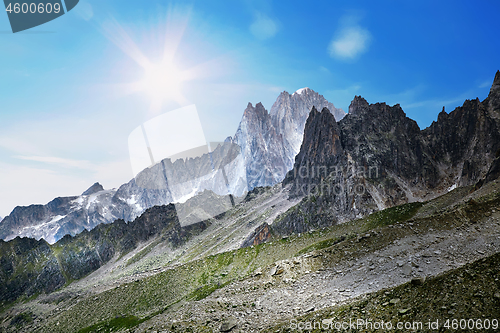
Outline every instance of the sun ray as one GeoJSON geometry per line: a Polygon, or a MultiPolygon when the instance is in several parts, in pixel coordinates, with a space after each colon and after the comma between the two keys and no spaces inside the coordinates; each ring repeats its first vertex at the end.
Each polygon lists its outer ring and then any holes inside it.
{"type": "Polygon", "coordinates": [[[182,40],[190,19],[191,13],[191,9],[189,9],[187,13],[179,17],[174,9],[170,8],[167,15],[163,53],[162,62],[165,63],[169,63],[173,62],[175,55],[182,40]]]}
{"type": "Polygon", "coordinates": [[[182,92],[184,83],[192,80],[211,77],[215,74],[219,74],[224,66],[224,60],[214,59],[183,70],[177,60],[182,58],[179,55],[179,49],[189,25],[192,11],[191,7],[183,11],[171,6],[167,11],[164,20],[159,19],[161,29],[150,32],[152,45],[146,42],[147,51],[152,51],[156,48],[159,52],[156,57],[146,55],[123,26],[113,18],[105,22],[101,27],[103,34],[136,63],[142,70],[142,77],[135,82],[118,84],[116,88],[120,93],[129,94],[141,92],[147,96],[150,102],[148,112],[151,117],[160,113],[165,101],[175,102],[182,107],[191,103],[182,92]]]}
{"type": "Polygon", "coordinates": [[[113,18],[104,23],[102,26],[105,36],[118,47],[127,55],[132,59],[139,65],[144,68],[150,63],[149,59],[146,57],[136,44],[130,37],[122,26],[113,18]]]}

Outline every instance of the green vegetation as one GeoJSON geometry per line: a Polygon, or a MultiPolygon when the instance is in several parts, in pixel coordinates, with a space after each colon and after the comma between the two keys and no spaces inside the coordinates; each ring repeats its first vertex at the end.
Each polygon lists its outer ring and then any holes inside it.
{"type": "Polygon", "coordinates": [[[415,202],[389,208],[374,213],[365,218],[367,228],[371,229],[396,223],[403,222],[412,218],[424,204],[420,202],[415,202]]]}
{"type": "Polygon", "coordinates": [[[143,322],[138,318],[129,314],[128,316],[118,317],[111,320],[99,323],[83,329],[79,330],[78,333],[108,333],[117,331],[121,329],[130,328],[135,326],[143,322]]]}
{"type": "Polygon", "coordinates": [[[229,284],[229,282],[227,282],[223,284],[219,284],[205,285],[198,288],[187,296],[186,298],[191,300],[198,301],[202,300],[210,295],[215,291],[229,284]]]}
{"type": "Polygon", "coordinates": [[[303,254],[307,253],[312,251],[319,250],[330,247],[340,242],[345,240],[347,238],[344,236],[342,236],[338,238],[333,238],[318,242],[307,247],[303,249],[297,253],[297,256],[303,254]]]}
{"type": "Polygon", "coordinates": [[[366,218],[301,235],[293,235],[285,239],[281,239],[252,247],[222,253],[195,260],[147,278],[106,291],[94,298],[90,298],[73,305],[71,310],[60,315],[57,319],[60,323],[60,327],[48,325],[55,333],[65,327],[84,327],[93,322],[97,325],[110,322],[114,317],[123,313],[132,313],[141,318],[138,323],[164,311],[173,304],[182,301],[198,301],[207,297],[217,290],[233,282],[247,277],[258,268],[270,265],[277,261],[291,258],[295,256],[309,252],[343,244],[347,240],[352,240],[357,234],[364,233],[372,229],[399,222],[412,217],[422,204],[416,203],[392,208],[373,214],[366,218]],[[99,324],[95,323],[96,319],[95,309],[99,309],[99,324]],[[81,319],[76,322],[73,313],[78,313],[81,319]]]}
{"type": "Polygon", "coordinates": [[[14,327],[19,328],[27,324],[31,324],[33,321],[33,317],[31,313],[20,313],[13,318],[10,323],[11,326],[16,326],[14,327]]]}
{"type": "Polygon", "coordinates": [[[128,260],[126,265],[128,266],[139,261],[149,253],[160,243],[160,239],[157,239],[136,254],[131,258],[129,259],[128,260]]]}

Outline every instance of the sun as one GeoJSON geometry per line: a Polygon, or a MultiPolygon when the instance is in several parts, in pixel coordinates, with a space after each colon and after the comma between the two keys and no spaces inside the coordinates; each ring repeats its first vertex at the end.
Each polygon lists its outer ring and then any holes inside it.
{"type": "MultiPolygon", "coordinates": [[[[180,9],[175,7],[169,9],[165,18],[158,28],[151,28],[142,33],[148,38],[142,38],[146,43],[138,45],[131,36],[127,30],[115,19],[110,19],[103,24],[102,29],[105,36],[134,61],[137,67],[132,68],[128,66],[123,71],[131,71],[136,79],[131,82],[123,82],[115,84],[117,90],[121,94],[134,94],[139,93],[147,97],[150,106],[148,114],[152,116],[157,115],[163,111],[164,103],[172,106],[174,102],[180,107],[192,104],[192,94],[185,94],[187,90],[193,92],[192,81],[201,80],[221,75],[225,70],[221,68],[226,67],[226,58],[220,57],[192,64],[193,58],[183,56],[179,49],[191,15],[190,10],[185,13],[180,9]],[[144,51],[148,49],[148,55],[144,51]]],[[[198,50],[197,54],[203,54],[202,50],[198,50]]]]}
{"type": "Polygon", "coordinates": [[[153,103],[157,102],[157,103],[164,99],[171,99],[181,103],[183,98],[181,91],[181,85],[184,80],[183,76],[183,72],[178,69],[172,62],[164,62],[159,64],[148,64],[144,66],[144,75],[142,79],[139,83],[139,89],[145,92],[151,99],[153,103]]]}
{"type": "Polygon", "coordinates": [[[183,59],[177,52],[189,20],[189,16],[177,15],[175,10],[168,13],[165,29],[151,30],[151,40],[155,40],[154,44],[143,46],[157,55],[153,58],[158,59],[157,63],[149,58],[135,42],[123,27],[114,19],[106,22],[103,26],[103,30],[106,36],[139,66],[140,70],[137,81],[116,85],[125,93],[142,93],[147,96],[150,102],[149,113],[153,115],[161,113],[164,101],[174,102],[181,106],[191,104],[183,93],[183,84],[198,77],[196,66],[181,70],[182,66],[178,66],[177,60],[183,59]]]}

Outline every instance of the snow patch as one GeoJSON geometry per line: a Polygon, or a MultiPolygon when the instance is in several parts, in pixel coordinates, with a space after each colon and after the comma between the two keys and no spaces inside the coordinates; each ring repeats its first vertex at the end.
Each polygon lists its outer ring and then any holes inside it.
{"type": "Polygon", "coordinates": [[[86,210],[90,210],[89,209],[92,203],[96,202],[97,197],[98,196],[94,194],[94,195],[89,196],[89,198],[86,206],[86,210]]]}
{"type": "MultiPolygon", "coordinates": [[[[22,229],[25,230],[27,229],[30,230],[39,230],[46,227],[51,226],[49,225],[53,224],[66,217],[67,215],[62,216],[60,215],[56,215],[58,216],[54,216],[50,221],[37,225],[33,226],[27,226],[22,229]]],[[[54,226],[50,227],[52,228],[56,227],[54,226]]]]}
{"type": "Polygon", "coordinates": [[[182,196],[175,200],[175,203],[184,203],[189,199],[195,196],[198,192],[199,191],[198,188],[194,188],[191,192],[183,196],[182,196]]]}
{"type": "Polygon", "coordinates": [[[84,198],[81,196],[76,199],[71,202],[77,205],[82,206],[84,201],[84,198]]]}
{"type": "Polygon", "coordinates": [[[58,221],[64,218],[65,216],[66,218],[66,215],[62,216],[60,215],[56,215],[58,216],[53,217],[51,221],[47,223],[53,223],[58,221]]]}
{"type": "Polygon", "coordinates": [[[136,195],[134,194],[128,199],[126,201],[129,206],[135,207],[135,210],[138,211],[142,211],[143,209],[141,205],[137,203],[136,195]]]}
{"type": "Polygon", "coordinates": [[[310,89],[308,87],[304,87],[305,88],[298,89],[293,95],[297,94],[301,94],[305,91],[310,89]]]}
{"type": "Polygon", "coordinates": [[[449,192],[455,189],[456,187],[457,189],[457,184],[454,184],[448,188],[447,191],[448,192],[449,192]]]}

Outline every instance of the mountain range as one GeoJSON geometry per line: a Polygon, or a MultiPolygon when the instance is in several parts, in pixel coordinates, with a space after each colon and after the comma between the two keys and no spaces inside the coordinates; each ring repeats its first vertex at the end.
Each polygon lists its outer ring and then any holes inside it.
{"type": "MultiPolygon", "coordinates": [[[[133,179],[116,189],[106,190],[97,182],[79,196],[56,198],[45,205],[17,206],[0,224],[0,239],[9,240],[18,236],[39,239],[43,238],[52,245],[66,234],[75,235],[86,229],[90,230],[102,223],[110,223],[118,219],[132,221],[148,208],[185,200],[206,189],[214,190],[223,196],[222,189],[217,190],[217,173],[211,172],[210,165],[220,165],[228,153],[228,143],[221,143],[212,153],[184,160],[178,158],[175,162],[168,158],[144,170],[133,179]],[[184,182],[188,186],[175,186],[184,182]]],[[[341,109],[337,109],[321,95],[308,88],[303,88],[292,94],[281,92],[269,114],[259,102],[255,108],[250,104],[246,108],[235,136],[225,141],[239,145],[242,158],[236,159],[231,167],[225,169],[231,185],[229,192],[238,198],[244,196],[247,190],[251,190],[255,187],[273,185],[284,179],[285,173],[293,167],[293,161],[300,147],[306,119],[312,106],[320,108],[328,107],[340,120],[345,114],[341,109]]]]}
{"type": "MultiPolygon", "coordinates": [[[[485,314],[491,318],[497,314],[500,286],[497,278],[500,241],[500,72],[498,70],[487,99],[468,100],[449,114],[443,110],[428,128],[421,130],[415,122],[407,117],[400,105],[370,104],[359,95],[354,98],[345,117],[338,122],[330,109],[312,107],[306,119],[300,149],[283,181],[272,186],[256,186],[225,212],[199,222],[182,225],[177,213],[180,208],[173,204],[151,207],[129,223],[121,219],[86,230],[74,236],[66,235],[51,245],[47,241],[18,237],[7,242],[0,240],[0,328],[10,332],[45,332],[133,330],[212,331],[230,332],[237,328],[249,332],[285,332],[291,319],[311,320],[310,315],[325,321],[346,312],[356,317],[371,311],[389,320],[395,316],[407,319],[485,314]]],[[[277,131],[264,107],[248,107],[243,118],[262,119],[261,136],[241,141],[241,149],[257,152],[258,143],[273,142],[277,131]]],[[[62,214],[65,203],[83,198],[87,200],[104,191],[99,184],[95,184],[80,197],[55,200],[46,209],[62,214]]],[[[203,192],[188,199],[180,207],[196,208],[207,193],[203,192]]],[[[155,179],[154,166],[135,182],[146,183],[155,179]]],[[[225,154],[216,153],[214,160],[223,164],[225,154]]],[[[218,150],[230,149],[232,138],[218,150]]],[[[201,157],[188,163],[206,164],[201,157]]],[[[155,167],[168,167],[169,159],[155,167]]]]}

